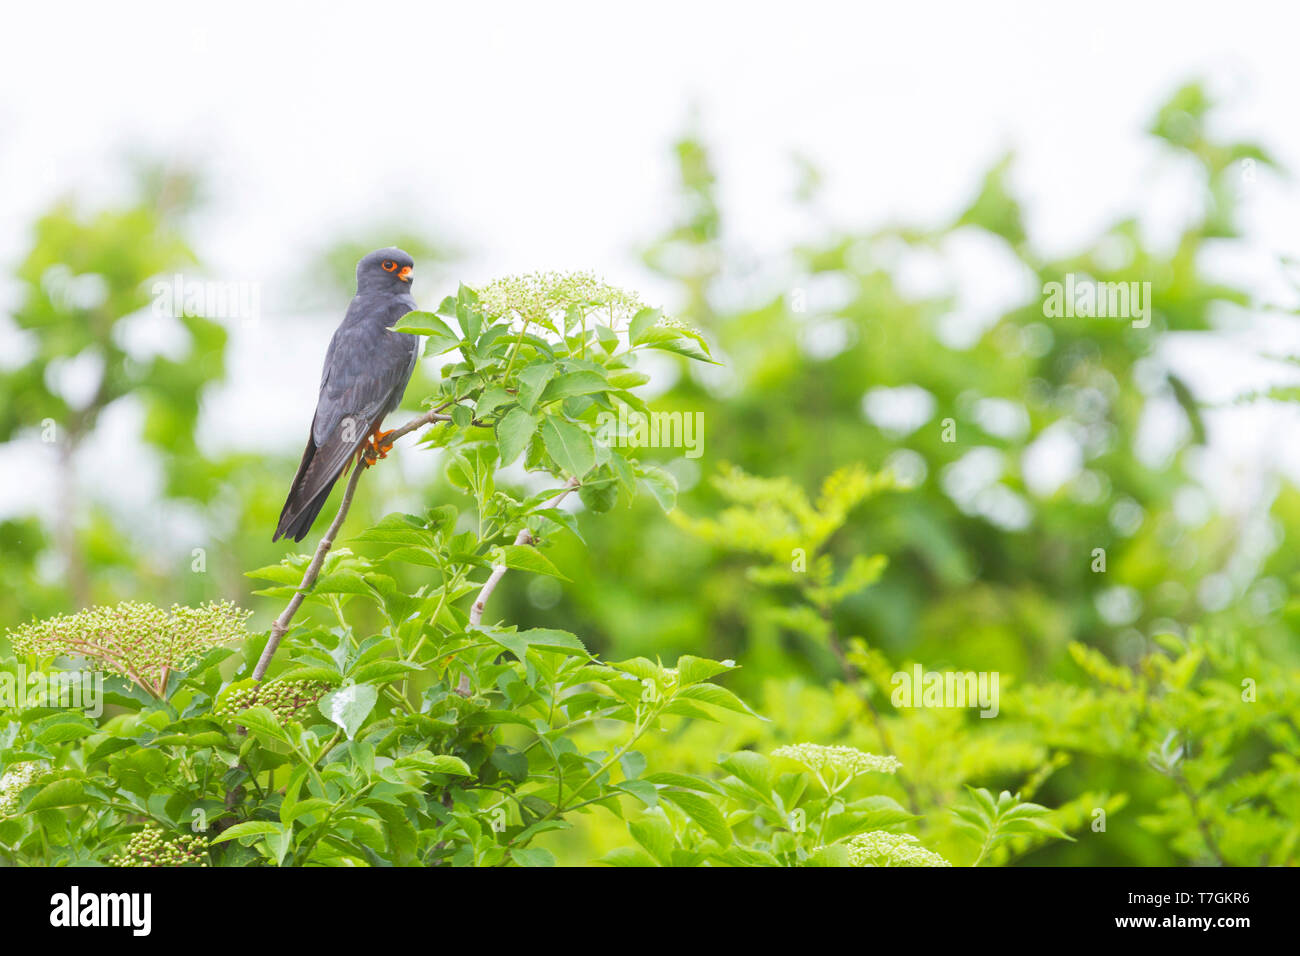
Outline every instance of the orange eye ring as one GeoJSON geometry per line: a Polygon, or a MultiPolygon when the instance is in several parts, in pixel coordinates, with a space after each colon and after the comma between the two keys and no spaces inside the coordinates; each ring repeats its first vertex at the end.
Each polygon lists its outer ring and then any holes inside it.
{"type": "Polygon", "coordinates": [[[382,263],[382,267],[385,271],[392,272],[396,270],[397,266],[396,262],[390,260],[386,260],[382,263]]]}

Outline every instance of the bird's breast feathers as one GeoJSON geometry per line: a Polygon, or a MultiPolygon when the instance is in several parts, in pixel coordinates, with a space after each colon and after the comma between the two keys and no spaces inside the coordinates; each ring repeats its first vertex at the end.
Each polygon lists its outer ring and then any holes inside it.
{"type": "Polygon", "coordinates": [[[367,425],[394,409],[402,397],[418,356],[419,336],[390,330],[404,314],[415,309],[415,302],[408,296],[356,297],[330,343],[323,372],[313,436],[317,444],[323,444],[345,418],[362,419],[367,425]]]}

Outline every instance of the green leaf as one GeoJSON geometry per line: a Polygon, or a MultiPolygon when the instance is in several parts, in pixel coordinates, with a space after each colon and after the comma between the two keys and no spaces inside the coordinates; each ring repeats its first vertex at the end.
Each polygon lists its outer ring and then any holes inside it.
{"type": "Polygon", "coordinates": [[[97,732],[98,727],[80,722],[64,721],[47,726],[39,732],[35,738],[37,742],[47,745],[66,742],[83,738],[97,732]]]}
{"type": "Polygon", "coordinates": [[[653,328],[662,316],[661,310],[646,308],[639,311],[633,318],[629,326],[629,341],[634,345],[640,342],[649,329],[653,328]]]}
{"type": "Polygon", "coordinates": [[[594,513],[604,513],[612,510],[618,500],[618,486],[609,468],[602,466],[595,479],[584,482],[578,489],[580,499],[587,508],[594,513]]]}
{"type": "Polygon", "coordinates": [[[84,804],[92,801],[85,793],[81,782],[73,779],[60,779],[45,785],[27,804],[26,813],[46,809],[84,804]]]}
{"type": "Polygon", "coordinates": [[[628,824],[629,831],[634,839],[662,866],[670,866],[672,862],[672,853],[676,846],[676,838],[670,826],[662,819],[656,816],[647,816],[628,824]]]}
{"type": "Polygon", "coordinates": [[[356,733],[370,713],[377,701],[378,693],[374,686],[367,684],[354,684],[339,689],[324,696],[317,703],[317,707],[323,716],[341,728],[349,740],[354,739],[356,733]]]}
{"type": "MultiPolygon", "coordinates": [[[[304,567],[296,566],[286,563],[280,563],[245,572],[244,576],[261,580],[268,580],[279,584],[296,585],[300,584],[304,573],[304,567]]],[[[301,560],[306,561],[305,557],[301,560]]]]}
{"type": "Polygon", "coordinates": [[[600,344],[607,354],[612,354],[617,348],[619,344],[619,339],[617,333],[610,327],[602,323],[598,323],[595,327],[598,340],[600,344]]]}
{"type": "Polygon", "coordinates": [[[556,867],[556,860],[551,851],[543,848],[511,848],[510,853],[511,860],[521,867],[556,867]]]}
{"type": "Polygon", "coordinates": [[[718,685],[709,683],[701,683],[679,689],[674,698],[687,698],[715,706],[752,716],[760,716],[731,691],[718,685]]]}
{"type": "Polygon", "coordinates": [[[394,331],[428,336],[429,340],[425,349],[424,355],[438,355],[457,347],[460,342],[459,337],[440,319],[432,313],[420,311],[414,311],[406,314],[392,327],[394,331]]]}
{"type": "Polygon", "coordinates": [[[527,366],[518,375],[519,385],[517,399],[521,407],[527,411],[533,411],[543,390],[552,377],[557,373],[557,368],[552,362],[527,366]]]}
{"type": "Polygon", "coordinates": [[[660,793],[662,798],[676,804],[714,840],[724,847],[730,845],[732,839],[731,832],[721,812],[711,801],[697,793],[687,791],[665,790],[660,793]]]}
{"type": "Polygon", "coordinates": [[[688,655],[681,655],[677,662],[679,686],[686,686],[708,680],[719,674],[731,671],[737,667],[733,661],[720,662],[688,655]]]}
{"type": "Polygon", "coordinates": [[[494,384],[486,387],[476,402],[476,411],[480,418],[487,415],[499,407],[509,404],[515,400],[513,396],[502,387],[494,384]]]}
{"type": "Polygon", "coordinates": [[[283,823],[290,824],[300,817],[310,813],[323,814],[330,809],[332,805],[331,801],[316,797],[312,797],[297,802],[282,810],[281,819],[283,823]]]}
{"type": "Polygon", "coordinates": [[[366,664],[359,668],[352,676],[357,684],[382,683],[393,680],[406,678],[412,673],[422,670],[419,666],[409,663],[395,660],[385,659],[366,664]]]}
{"type": "Polygon", "coordinates": [[[434,534],[424,526],[424,522],[416,516],[399,513],[389,513],[376,524],[354,536],[352,540],[417,547],[428,546],[434,544],[434,534]]]}
{"type": "Polygon", "coordinates": [[[595,465],[595,455],[591,437],[586,432],[569,422],[552,416],[545,419],[541,426],[541,436],[547,452],[560,468],[573,477],[581,478],[595,465]]]}
{"type": "Polygon", "coordinates": [[[369,595],[370,591],[361,575],[355,571],[344,570],[322,575],[311,589],[313,594],[346,594],[369,595]]]}
{"type": "Polygon", "coordinates": [[[468,765],[460,758],[452,755],[432,754],[426,751],[419,751],[398,759],[394,762],[394,766],[400,769],[407,769],[435,773],[440,773],[464,776],[472,776],[472,772],[468,765]]]}
{"type": "Polygon", "coordinates": [[[617,390],[623,390],[633,388],[646,383],[650,381],[650,376],[641,372],[630,370],[619,370],[610,373],[608,377],[608,387],[617,390]]]}
{"type": "Polygon", "coordinates": [[[682,330],[670,327],[656,327],[646,331],[638,344],[651,348],[677,353],[696,360],[714,364],[719,364],[712,359],[702,342],[697,336],[687,334],[682,330]]]}
{"type": "Polygon", "coordinates": [[[521,409],[517,407],[510,410],[495,426],[500,453],[500,462],[503,467],[511,464],[526,447],[537,430],[539,418],[521,409]]]}
{"type": "Polygon", "coordinates": [[[751,751],[736,751],[720,762],[721,767],[752,788],[759,794],[765,798],[770,795],[773,785],[773,773],[770,761],[764,755],[751,751]]]}
{"type": "Polygon", "coordinates": [[[554,577],[564,581],[569,580],[550,560],[533,546],[512,544],[501,547],[502,562],[507,568],[542,574],[554,577]]]}
{"type": "Polygon", "coordinates": [[[584,369],[560,375],[550,381],[542,393],[540,401],[544,403],[575,396],[605,391],[611,387],[604,377],[593,371],[584,369]]]}
{"type": "Polygon", "coordinates": [[[669,472],[661,468],[653,466],[641,466],[641,481],[654,498],[661,509],[666,513],[671,511],[675,507],[678,488],[676,478],[669,472]]]}
{"type": "Polygon", "coordinates": [[[282,826],[268,821],[248,821],[236,824],[225,830],[210,841],[212,844],[226,842],[248,836],[270,834],[277,834],[282,832],[282,826]]]}
{"type": "Polygon", "coordinates": [[[591,657],[584,645],[576,636],[566,631],[544,628],[536,628],[523,631],[510,631],[500,628],[486,627],[480,629],[484,635],[508,650],[521,661],[525,660],[527,650],[531,647],[543,650],[554,651],[572,656],[591,657]]]}
{"type": "Polygon", "coordinates": [[[518,633],[526,638],[530,646],[546,650],[561,652],[572,656],[591,657],[582,641],[574,634],[562,630],[546,628],[533,628],[518,633]]]}
{"type": "Polygon", "coordinates": [[[598,861],[608,866],[623,867],[654,867],[658,865],[655,859],[639,848],[629,847],[621,847],[611,851],[598,861]]]}
{"type": "Polygon", "coordinates": [[[235,719],[238,724],[245,727],[259,736],[267,739],[285,742],[289,739],[286,732],[270,709],[263,706],[257,706],[240,712],[235,719]]]}

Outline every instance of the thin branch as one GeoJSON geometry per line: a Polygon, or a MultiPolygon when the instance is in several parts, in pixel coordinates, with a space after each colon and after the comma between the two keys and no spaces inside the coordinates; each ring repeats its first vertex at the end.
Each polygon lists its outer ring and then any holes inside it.
{"type": "Polygon", "coordinates": [[[390,443],[427,424],[451,421],[451,417],[440,412],[454,403],[450,401],[408,422],[404,425],[394,430],[385,437],[385,443],[390,443]]]}
{"type": "Polygon", "coordinates": [[[1228,865],[1214,837],[1208,820],[1201,815],[1200,805],[1197,795],[1188,782],[1180,768],[1173,778],[1184,794],[1189,804],[1192,816],[1210,852],[1220,867],[1228,865]]]}
{"type": "MultiPolygon", "coordinates": [[[[349,480],[337,513],[329,528],[320,541],[312,560],[308,566],[294,596],[272,626],[270,636],[252,675],[254,680],[262,680],[284,635],[288,630],[294,616],[316,582],[326,557],[348,513],[360,476],[367,468],[359,461],[349,480]]],[[[450,421],[450,417],[440,413],[450,402],[417,417],[389,433],[384,440],[386,444],[391,444],[408,433],[428,424],[450,421]]]]}
{"type": "Polygon", "coordinates": [[[261,681],[265,674],[276,651],[294,616],[308,593],[315,584],[327,555],[350,507],[357,485],[365,467],[358,463],[349,480],[337,513],[328,530],[322,538],[297,590],[287,606],[274,623],[267,643],[252,675],[254,680],[261,681]]]}
{"type": "MultiPolygon", "coordinates": [[[[469,627],[478,627],[481,623],[485,606],[502,578],[508,569],[505,564],[496,564],[476,597],[469,614],[469,627]]],[[[579,484],[578,478],[571,478],[563,489],[556,495],[546,502],[545,507],[550,508],[557,507],[579,484]]],[[[519,546],[533,544],[533,539],[527,527],[523,527],[514,540],[514,545],[519,546]]],[[[470,687],[468,674],[462,674],[457,687],[457,692],[462,696],[469,696],[470,687]]]]}
{"type": "MultiPolygon", "coordinates": [[[[887,755],[897,757],[890,735],[881,715],[872,702],[870,692],[865,690],[858,691],[855,685],[858,675],[857,669],[848,658],[840,643],[829,606],[819,606],[818,611],[828,627],[828,643],[841,667],[845,686],[856,692],[870,714],[883,748],[887,755]]],[[[919,817],[923,816],[916,789],[906,774],[896,771],[895,778],[905,791],[910,811],[919,817]]]]}

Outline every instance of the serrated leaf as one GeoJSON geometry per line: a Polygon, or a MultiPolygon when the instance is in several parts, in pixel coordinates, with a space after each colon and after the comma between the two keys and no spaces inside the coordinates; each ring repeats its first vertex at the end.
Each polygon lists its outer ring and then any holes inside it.
{"type": "Polygon", "coordinates": [[[611,387],[604,377],[594,371],[583,369],[558,375],[547,384],[540,397],[539,402],[550,402],[576,396],[605,391],[611,387]]]}
{"type": "Polygon", "coordinates": [[[349,740],[354,739],[356,733],[370,713],[377,701],[378,693],[376,688],[368,684],[353,684],[339,689],[324,696],[317,703],[317,707],[323,716],[341,728],[349,740]]]}
{"type": "Polygon", "coordinates": [[[428,336],[429,340],[425,349],[424,355],[437,355],[451,350],[459,345],[460,339],[445,322],[432,313],[421,311],[412,311],[403,316],[391,329],[403,333],[428,336]]]}
{"type": "Polygon", "coordinates": [[[538,417],[517,407],[510,410],[496,425],[496,431],[500,453],[500,460],[503,467],[512,463],[526,447],[536,432],[539,421],[538,417]]]}
{"type": "Polygon", "coordinates": [[[620,847],[608,853],[598,861],[609,866],[620,867],[654,867],[658,865],[654,858],[639,848],[633,847],[620,847]]]}
{"type": "Polygon", "coordinates": [[[472,772],[467,764],[460,758],[452,755],[432,754],[426,751],[420,751],[400,758],[394,762],[394,766],[400,769],[409,769],[435,773],[441,773],[465,776],[471,776],[472,772]]]}
{"type": "Polygon", "coordinates": [[[665,790],[660,793],[662,798],[674,803],[705,831],[708,836],[724,847],[730,845],[732,839],[730,830],[721,812],[711,801],[697,793],[687,791],[665,790]]]}
{"type": "Polygon", "coordinates": [[[752,751],[736,751],[720,762],[720,766],[738,779],[752,788],[765,798],[769,795],[773,784],[773,772],[770,761],[763,755],[752,751]]]}
{"type": "Polygon", "coordinates": [[[718,685],[709,683],[701,683],[679,689],[676,694],[676,698],[687,698],[752,716],[759,716],[735,694],[729,690],[718,685]]]}
{"type": "Polygon", "coordinates": [[[556,860],[552,852],[544,848],[513,848],[509,851],[511,860],[521,867],[556,867],[556,860]]]}
{"type": "Polygon", "coordinates": [[[647,816],[628,824],[629,832],[639,845],[662,866],[670,866],[672,862],[672,854],[677,842],[672,830],[664,820],[655,816],[647,816]]]}
{"type": "Polygon", "coordinates": [[[83,738],[97,732],[98,728],[92,725],[78,722],[66,721],[52,724],[43,728],[35,737],[38,743],[48,745],[62,743],[83,738]]]}
{"type": "Polygon", "coordinates": [[[26,807],[26,812],[85,804],[92,801],[85,793],[81,782],[73,779],[61,779],[49,783],[33,796],[26,807]]]}
{"type": "Polygon", "coordinates": [[[410,663],[394,660],[379,660],[364,665],[351,675],[357,684],[380,683],[397,679],[403,679],[414,673],[423,670],[418,666],[410,663]]]}
{"type": "Polygon", "coordinates": [[[237,723],[258,735],[266,738],[283,742],[288,742],[288,735],[271,710],[263,706],[258,706],[241,711],[235,719],[237,723]]]}
{"type": "Polygon", "coordinates": [[[536,406],[537,402],[548,382],[557,372],[556,366],[551,363],[528,365],[519,374],[519,385],[517,397],[520,406],[528,412],[532,412],[536,406]]]}
{"type": "Polygon", "coordinates": [[[562,419],[550,416],[541,425],[541,436],[547,452],[560,468],[573,477],[581,478],[595,465],[595,455],[591,436],[575,425],[562,419]]]}
{"type": "Polygon", "coordinates": [[[249,836],[282,833],[282,826],[268,821],[247,821],[236,824],[225,830],[210,840],[213,844],[225,842],[249,836]]]}
{"type": "Polygon", "coordinates": [[[629,324],[629,340],[633,345],[637,344],[642,340],[649,329],[653,328],[662,316],[661,310],[650,308],[644,308],[637,312],[629,324]]]}
{"type": "Polygon", "coordinates": [[[511,545],[501,546],[502,562],[507,568],[552,576],[564,581],[569,580],[550,560],[535,547],[527,545],[511,545]]]}
{"type": "Polygon", "coordinates": [[[680,686],[688,686],[699,682],[708,680],[722,673],[728,672],[736,668],[736,664],[730,661],[720,662],[688,655],[681,655],[677,662],[678,680],[680,686]]]}
{"type": "Polygon", "coordinates": [[[521,661],[525,661],[527,650],[531,647],[577,656],[586,657],[590,656],[582,642],[574,635],[566,631],[544,628],[536,628],[523,631],[508,631],[504,629],[487,627],[479,629],[489,638],[511,652],[521,661]]]}

